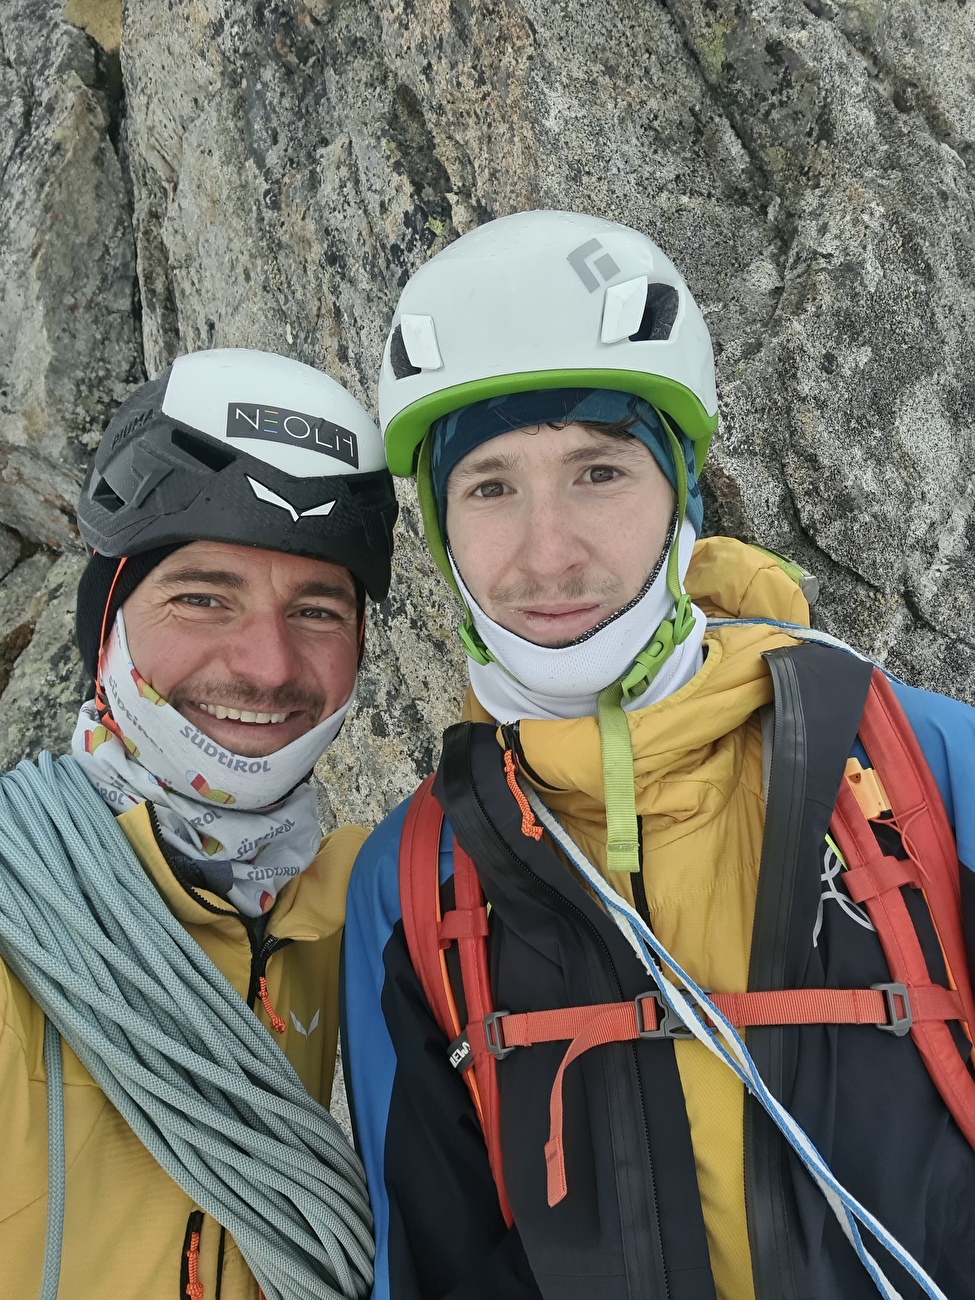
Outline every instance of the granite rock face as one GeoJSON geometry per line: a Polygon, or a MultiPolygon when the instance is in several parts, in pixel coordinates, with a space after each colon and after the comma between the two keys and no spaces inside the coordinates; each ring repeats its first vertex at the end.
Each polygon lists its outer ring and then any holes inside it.
{"type": "Polygon", "coordinates": [[[0,520],[33,541],[60,548],[79,545],[72,512],[84,469],[110,413],[143,374],[135,291],[135,250],[125,172],[117,154],[122,90],[117,51],[107,50],[59,13],[59,5],[37,5],[30,0],[10,0],[0,13],[0,520]]]}
{"type": "Polygon", "coordinates": [[[0,673],[6,672],[5,688],[0,699],[0,772],[9,769],[24,757],[33,757],[46,748],[56,755],[69,752],[79,704],[84,697],[87,676],[73,641],[77,586],[85,560],[75,553],[66,553],[54,562],[42,553],[20,565],[0,587],[0,603],[4,598],[6,585],[23,570],[43,559],[43,581],[24,612],[33,635],[5,660],[3,651],[12,637],[0,641],[0,673]]]}
{"type": "MultiPolygon", "coordinates": [[[[593,0],[180,0],[138,0],[69,0],[63,8],[10,0],[0,14],[0,518],[32,547],[76,548],[70,504],[106,414],[144,374],[157,374],[179,351],[236,344],[280,350],[328,370],[371,406],[384,331],[400,285],[427,256],[481,221],[525,207],[581,208],[646,229],[682,267],[715,337],[723,420],[705,485],[709,526],[793,555],[823,580],[816,621],[917,683],[975,700],[975,433],[975,186],[975,5],[902,0],[664,0],[652,6],[593,0]]],[[[463,691],[463,663],[451,627],[458,613],[424,554],[412,490],[404,486],[396,585],[372,619],[359,707],[320,767],[324,816],[376,820],[428,770],[463,691]]],[[[51,719],[81,676],[39,636],[68,638],[66,588],[46,599],[0,701],[0,737],[11,731],[5,759],[38,744],[37,693],[48,689],[51,719]]],[[[69,580],[61,560],[44,582],[69,580]]]]}

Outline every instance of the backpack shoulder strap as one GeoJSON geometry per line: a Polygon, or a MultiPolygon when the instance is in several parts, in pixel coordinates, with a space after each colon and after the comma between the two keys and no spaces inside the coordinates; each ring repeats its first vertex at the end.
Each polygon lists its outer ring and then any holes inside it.
{"type": "Polygon", "coordinates": [[[444,813],[433,792],[433,775],[424,781],[411,802],[400,844],[399,877],[404,929],[411,960],[436,1021],[451,1043],[451,1060],[462,1072],[482,1127],[503,1216],[509,1227],[513,1221],[503,1176],[500,1130],[500,1106],[495,1059],[487,1048],[483,1024],[494,1009],[490,983],[488,955],[488,917],[483,892],[473,861],[454,841],[454,910],[442,913],[439,862],[444,813]],[[446,960],[446,951],[452,942],[458,942],[467,1027],[462,1026],[446,960]]]}
{"type": "Polygon", "coordinates": [[[970,1038],[975,1029],[975,1006],[964,935],[960,867],[955,839],[939,789],[914,732],[886,676],[877,669],[861,723],[861,737],[869,755],[877,755],[878,769],[907,849],[919,867],[922,888],[944,951],[950,984],[960,993],[970,1038]]]}
{"type": "Polygon", "coordinates": [[[437,1023],[451,1040],[461,1031],[439,943],[439,927],[441,920],[439,857],[444,814],[432,791],[433,779],[431,775],[422,783],[410,803],[400,843],[399,864],[400,895],[405,935],[412,963],[437,1023]]]}
{"type": "Polygon", "coordinates": [[[500,1125],[500,1099],[497,1074],[497,1058],[489,1049],[484,1028],[495,1011],[491,987],[488,957],[488,916],[482,887],[473,861],[455,840],[454,851],[456,911],[445,915],[443,939],[453,938],[457,929],[462,981],[468,1016],[467,1037],[474,1055],[473,1067],[464,1072],[478,1108],[503,1217],[510,1228],[513,1218],[504,1180],[500,1125]]]}
{"type": "MultiPolygon", "coordinates": [[[[842,782],[833,817],[832,830],[846,861],[846,880],[853,898],[865,905],[875,927],[894,979],[909,989],[932,981],[921,943],[902,892],[907,885],[921,889],[941,943],[951,989],[956,990],[962,1009],[962,1022],[970,1042],[975,1025],[975,1006],[963,937],[960,872],[954,838],[939,791],[915,735],[887,679],[881,671],[875,669],[860,726],[861,738],[890,801],[893,821],[910,859],[911,879],[904,880],[905,863],[885,856],[848,780],[842,782]]],[[[967,1140],[975,1147],[975,1083],[947,1023],[915,1021],[910,1031],[935,1084],[967,1140]]]]}

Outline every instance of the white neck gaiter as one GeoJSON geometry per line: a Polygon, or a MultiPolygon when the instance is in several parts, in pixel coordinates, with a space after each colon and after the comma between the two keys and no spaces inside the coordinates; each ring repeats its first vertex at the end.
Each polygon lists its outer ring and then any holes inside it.
{"type": "Polygon", "coordinates": [[[121,610],[101,654],[100,677],[112,717],[102,721],[92,700],[82,706],[72,743],[73,756],[116,815],[149,799],[154,806],[164,841],[195,866],[202,887],[222,895],[245,916],[256,917],[269,910],[279,889],[308,866],[319,849],[321,837],[315,792],[305,778],[339,732],[356,690],[338,710],[291,744],[263,758],[250,758],[225,750],[166,702],[137,672],[127,645],[121,610]]]}
{"type": "MultiPolygon", "coordinates": [[[[533,644],[498,625],[474,602],[451,556],[451,568],[481,639],[497,661],[482,665],[469,658],[468,665],[472,687],[479,702],[499,724],[523,719],[560,720],[596,715],[598,695],[607,686],[623,677],[662,623],[674,614],[674,601],[667,584],[666,563],[662,564],[654,580],[640,597],[583,638],[566,647],[554,649],[533,644]]],[[[628,712],[644,708],[681,688],[701,668],[706,615],[692,605],[695,622],[689,637],[674,649],[644,694],[623,706],[628,712]]],[[[683,584],[697,536],[691,524],[685,520],[679,535],[679,573],[683,584]]]]}

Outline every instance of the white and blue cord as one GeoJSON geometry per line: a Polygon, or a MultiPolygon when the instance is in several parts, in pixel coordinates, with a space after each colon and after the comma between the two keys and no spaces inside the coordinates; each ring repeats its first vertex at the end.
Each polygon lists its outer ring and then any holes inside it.
{"type": "Polygon", "coordinates": [[[857,1221],[892,1255],[931,1300],[948,1300],[940,1288],[872,1214],[838,1182],[826,1162],[806,1133],[768,1090],[741,1036],[659,941],[633,907],[612,889],[539,797],[531,786],[523,788],[534,813],[601,900],[655,982],[665,1003],[695,1038],[732,1069],[764,1108],[815,1181],[836,1216],[841,1228],[885,1300],[903,1300],[865,1246],[857,1221]],[[665,974],[662,965],[670,969],[685,987],[679,989],[665,974]],[[699,1017],[685,995],[715,1024],[713,1028],[699,1017]]]}

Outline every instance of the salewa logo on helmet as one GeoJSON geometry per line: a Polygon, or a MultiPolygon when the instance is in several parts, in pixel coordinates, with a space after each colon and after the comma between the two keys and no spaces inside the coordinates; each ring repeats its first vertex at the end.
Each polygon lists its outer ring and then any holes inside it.
{"type": "Polygon", "coordinates": [[[228,407],[227,437],[261,439],[304,448],[332,456],[357,469],[359,464],[357,438],[354,433],[325,419],[296,411],[246,403],[230,403],[228,407]]]}
{"type": "Polygon", "coordinates": [[[288,501],[258,481],[246,475],[249,484],[258,499],[287,511],[291,515],[294,522],[301,518],[313,516],[326,516],[331,512],[335,504],[334,499],[300,512],[288,501]]]}
{"type": "Polygon", "coordinates": [[[594,237],[567,254],[567,259],[590,294],[599,288],[601,283],[606,283],[621,271],[611,254],[603,251],[603,245],[594,237]],[[596,257],[597,252],[603,255],[596,257]]]}

